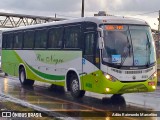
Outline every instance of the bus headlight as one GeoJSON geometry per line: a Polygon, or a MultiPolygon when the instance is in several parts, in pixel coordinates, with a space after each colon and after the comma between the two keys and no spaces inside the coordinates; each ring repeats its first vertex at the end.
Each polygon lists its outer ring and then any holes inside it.
{"type": "Polygon", "coordinates": [[[114,77],[104,72],[103,73],[107,80],[109,80],[113,82],[115,82],[117,79],[114,77]]]}
{"type": "Polygon", "coordinates": [[[156,72],[148,78],[150,79],[148,80],[152,80],[156,78],[157,77],[157,73],[156,72]]]}
{"type": "Polygon", "coordinates": [[[152,86],[152,89],[156,89],[156,86],[152,86]]]}
{"type": "Polygon", "coordinates": [[[110,88],[106,88],[106,92],[110,92],[110,88]]]}
{"type": "Polygon", "coordinates": [[[155,71],[154,76],[155,77],[157,77],[157,73],[155,71]]]}
{"type": "Polygon", "coordinates": [[[111,76],[107,74],[104,76],[108,79],[111,79],[111,76]]]}

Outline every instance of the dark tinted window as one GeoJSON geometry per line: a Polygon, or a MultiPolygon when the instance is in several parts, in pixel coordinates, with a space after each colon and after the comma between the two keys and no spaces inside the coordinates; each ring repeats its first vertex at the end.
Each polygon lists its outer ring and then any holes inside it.
{"type": "Polygon", "coordinates": [[[95,51],[94,53],[95,47],[95,33],[93,32],[89,32],[91,33],[85,33],[85,37],[84,41],[85,39],[84,46],[85,47],[84,54],[85,56],[83,57],[92,63],[94,64],[95,63],[94,60],[95,56],[94,58],[95,51]]]}
{"type": "Polygon", "coordinates": [[[70,27],[66,27],[65,30],[65,38],[64,36],[65,40],[65,48],[80,48],[80,44],[81,32],[81,27],[79,26],[72,26],[70,27]]]}
{"type": "Polygon", "coordinates": [[[2,40],[2,48],[6,48],[7,35],[8,34],[3,34],[2,37],[3,35],[2,40]]]}
{"type": "Polygon", "coordinates": [[[25,31],[24,34],[24,44],[23,42],[24,46],[23,44],[24,48],[33,48],[34,40],[34,31],[25,31]]]}
{"type": "Polygon", "coordinates": [[[14,38],[13,47],[16,48],[22,48],[23,34],[22,32],[17,32],[19,33],[14,33],[14,38]]]}
{"type": "Polygon", "coordinates": [[[7,34],[6,35],[6,48],[10,48],[9,49],[13,48],[13,34],[11,33],[7,34]]]}
{"type": "Polygon", "coordinates": [[[93,54],[94,50],[93,52],[94,48],[94,37],[95,37],[94,33],[88,33],[87,35],[86,33],[85,40],[85,55],[93,55],[93,54]]]}
{"type": "Polygon", "coordinates": [[[85,22],[84,27],[85,25],[84,30],[85,31],[96,31],[97,29],[97,24],[95,23],[89,22],[85,22]]]}
{"type": "Polygon", "coordinates": [[[47,30],[46,29],[42,29],[40,30],[36,30],[35,41],[35,48],[46,48],[47,42],[47,30]]]}
{"type": "Polygon", "coordinates": [[[62,46],[62,40],[63,32],[63,28],[53,28],[49,30],[49,37],[48,44],[48,48],[61,48],[62,46]]]}

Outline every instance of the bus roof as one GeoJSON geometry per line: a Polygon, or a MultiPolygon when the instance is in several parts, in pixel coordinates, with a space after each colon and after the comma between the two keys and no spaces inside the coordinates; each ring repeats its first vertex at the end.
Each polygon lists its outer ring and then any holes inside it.
{"type": "Polygon", "coordinates": [[[26,26],[22,26],[14,28],[6,29],[8,30],[3,30],[4,32],[7,31],[13,31],[25,29],[29,29],[42,27],[56,25],[66,24],[80,22],[93,22],[97,24],[97,25],[102,24],[127,24],[142,25],[147,25],[149,24],[145,21],[140,19],[125,17],[115,16],[96,16],[92,17],[87,17],[75,19],[70,20],[66,20],[54,22],[39,24],[26,26]]]}

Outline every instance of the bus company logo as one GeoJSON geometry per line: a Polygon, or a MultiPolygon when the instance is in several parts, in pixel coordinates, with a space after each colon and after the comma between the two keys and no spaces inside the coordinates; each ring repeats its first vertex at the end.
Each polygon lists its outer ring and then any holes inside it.
{"type": "Polygon", "coordinates": [[[37,56],[37,61],[43,62],[51,64],[57,64],[65,62],[64,61],[64,59],[60,58],[56,58],[56,55],[52,55],[44,56],[40,54],[35,55],[37,56]]]}
{"type": "Polygon", "coordinates": [[[2,115],[0,116],[5,117],[11,117],[11,112],[2,112],[2,115]]]}

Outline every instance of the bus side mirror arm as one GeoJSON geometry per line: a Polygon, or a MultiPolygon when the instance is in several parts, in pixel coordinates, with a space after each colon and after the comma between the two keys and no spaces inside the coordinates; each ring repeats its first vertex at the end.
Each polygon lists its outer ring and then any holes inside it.
{"type": "Polygon", "coordinates": [[[102,28],[98,28],[98,39],[99,49],[103,49],[104,47],[104,42],[103,38],[104,34],[103,33],[103,29],[102,28]]]}
{"type": "Polygon", "coordinates": [[[103,49],[104,47],[104,42],[102,37],[99,37],[98,40],[99,45],[99,49],[103,49]]]}

